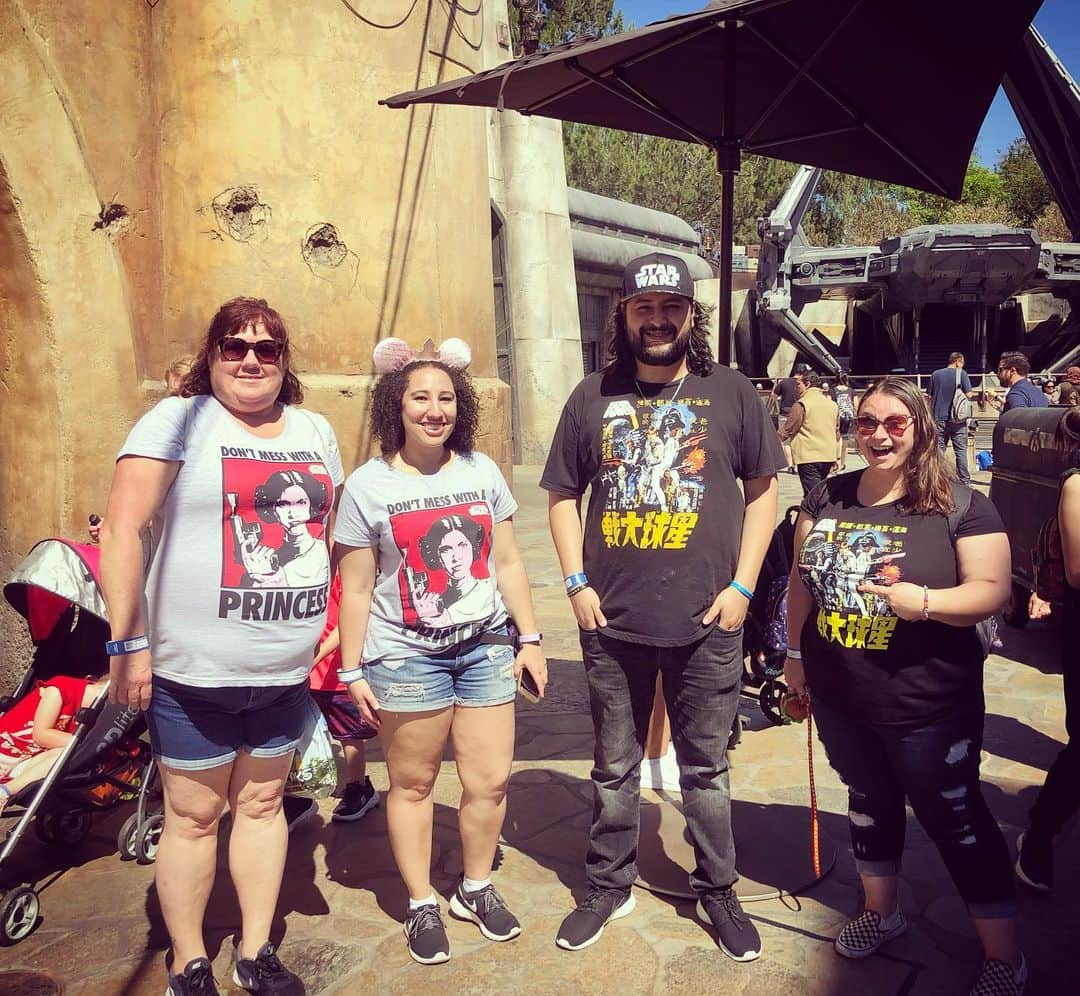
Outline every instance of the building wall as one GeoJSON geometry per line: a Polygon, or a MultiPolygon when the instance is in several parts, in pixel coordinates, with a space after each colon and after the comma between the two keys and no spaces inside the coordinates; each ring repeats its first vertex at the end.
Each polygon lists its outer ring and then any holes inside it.
{"type": "MultiPolygon", "coordinates": [[[[477,70],[481,15],[437,4],[417,5],[402,25],[400,5],[384,0],[364,4],[362,18],[336,0],[187,0],[183,3],[100,3],[95,0],[0,0],[0,379],[0,502],[21,512],[0,522],[0,576],[4,577],[33,541],[46,535],[84,536],[86,515],[104,508],[114,454],[134,419],[161,395],[164,369],[175,356],[193,351],[219,303],[240,294],[264,297],[281,312],[291,332],[310,408],[325,412],[336,429],[347,468],[371,451],[365,421],[373,345],[393,334],[416,344],[458,335],[470,342],[486,417],[479,445],[510,471],[508,389],[495,378],[484,111],[457,108],[392,111],[377,104],[381,97],[477,70]]],[[[4,608],[0,689],[25,665],[15,644],[22,621],[4,608]]]]}

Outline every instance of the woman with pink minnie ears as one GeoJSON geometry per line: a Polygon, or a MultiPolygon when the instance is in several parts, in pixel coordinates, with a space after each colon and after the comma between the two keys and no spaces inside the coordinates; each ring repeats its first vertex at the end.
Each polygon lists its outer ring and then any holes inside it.
{"type": "Polygon", "coordinates": [[[465,873],[448,903],[451,915],[474,922],[487,939],[507,942],[520,934],[520,924],[490,879],[504,814],[514,743],[514,702],[519,675],[526,668],[542,694],[548,674],[524,565],[514,537],[512,518],[517,506],[497,465],[473,448],[479,415],[478,399],[465,369],[472,358],[466,343],[452,338],[436,350],[429,339],[420,355],[398,338],[381,342],[374,354],[377,380],[369,422],[382,451],[347,478],[335,528],[335,555],[342,583],[340,618],[341,680],[347,684],[364,719],[379,729],[388,767],[387,821],[391,846],[409,896],[403,924],[410,956],[423,965],[448,961],[450,945],[430,877],[434,786],[446,742],[451,741],[463,792],[458,811],[465,873]]]}

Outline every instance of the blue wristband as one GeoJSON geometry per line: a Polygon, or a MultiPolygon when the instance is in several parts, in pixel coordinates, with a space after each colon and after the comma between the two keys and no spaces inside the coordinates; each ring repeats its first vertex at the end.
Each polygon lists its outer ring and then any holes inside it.
{"type": "Polygon", "coordinates": [[[105,651],[108,656],[121,656],[135,653],[149,648],[150,644],[148,637],[144,635],[122,640],[105,642],[105,651]]]}
{"type": "Polygon", "coordinates": [[[753,597],[753,593],[740,583],[734,580],[729,583],[729,587],[733,588],[750,601],[753,597]]]}
{"type": "Polygon", "coordinates": [[[565,586],[567,594],[571,594],[571,589],[580,589],[589,585],[587,576],[582,572],[578,572],[565,578],[565,586]]]}

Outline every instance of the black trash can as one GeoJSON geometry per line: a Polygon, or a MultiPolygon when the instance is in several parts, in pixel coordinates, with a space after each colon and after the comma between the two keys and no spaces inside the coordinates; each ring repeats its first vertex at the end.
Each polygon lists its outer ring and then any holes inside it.
{"type": "MultiPolygon", "coordinates": [[[[1031,556],[1040,528],[1046,519],[1057,512],[1060,476],[1073,463],[1080,440],[1064,430],[1062,420],[1072,409],[1064,407],[1015,409],[1002,415],[994,427],[992,475],[989,494],[1004,523],[1011,547],[1013,585],[1010,600],[1003,613],[1006,623],[1022,627],[1028,620],[1027,608],[1029,595],[1034,588],[1031,556]]],[[[1077,415],[1072,414],[1069,428],[1077,415]]]]}

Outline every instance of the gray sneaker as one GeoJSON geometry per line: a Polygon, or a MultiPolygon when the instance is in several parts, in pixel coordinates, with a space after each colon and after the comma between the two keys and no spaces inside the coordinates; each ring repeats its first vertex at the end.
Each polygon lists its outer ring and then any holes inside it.
{"type": "Polygon", "coordinates": [[[590,946],[600,938],[606,923],[629,915],[636,907],[636,900],[631,890],[605,889],[593,887],[581,904],[564,919],[557,934],[556,944],[563,949],[574,951],[590,946]]]}
{"type": "Polygon", "coordinates": [[[460,882],[449,904],[450,913],[458,919],[469,920],[477,925],[484,936],[493,941],[506,941],[517,937],[521,931],[520,923],[507,907],[505,902],[491,884],[475,892],[466,892],[460,882]]]}
{"type": "Polygon", "coordinates": [[[450,945],[438,905],[434,904],[426,904],[416,909],[408,909],[403,926],[410,956],[418,963],[427,965],[438,964],[448,961],[451,955],[450,945]]]}

